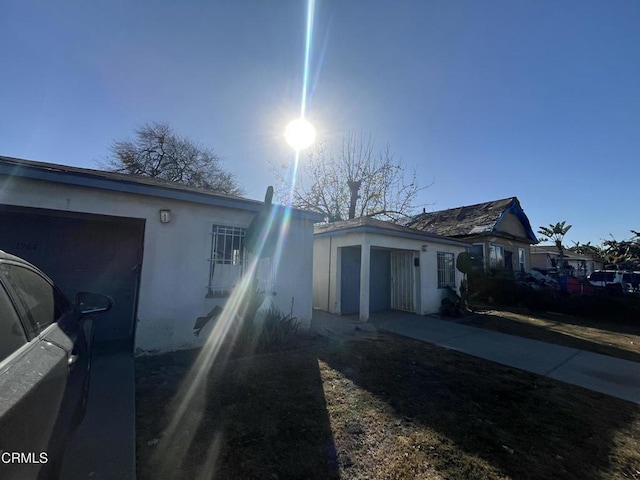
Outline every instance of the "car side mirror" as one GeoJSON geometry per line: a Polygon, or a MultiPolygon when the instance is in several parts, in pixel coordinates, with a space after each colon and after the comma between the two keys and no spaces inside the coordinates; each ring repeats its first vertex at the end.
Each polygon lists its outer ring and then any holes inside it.
{"type": "Polygon", "coordinates": [[[111,309],[113,305],[113,300],[109,297],[105,295],[89,292],[79,292],[76,297],[76,308],[79,313],[83,314],[100,313],[105,312],[111,309]]]}

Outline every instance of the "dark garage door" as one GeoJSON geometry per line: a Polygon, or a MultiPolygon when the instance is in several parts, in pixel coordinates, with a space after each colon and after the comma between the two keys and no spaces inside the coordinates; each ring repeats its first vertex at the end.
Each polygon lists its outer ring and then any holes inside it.
{"type": "Polygon", "coordinates": [[[372,248],[370,256],[370,312],[386,311],[391,309],[390,261],[390,250],[372,248]]]}
{"type": "MultiPolygon", "coordinates": [[[[341,260],[341,311],[342,315],[359,313],[360,309],[361,261],[361,246],[342,247],[341,260]]],[[[371,312],[391,310],[390,277],[390,250],[371,248],[370,255],[370,279],[369,283],[370,295],[369,308],[371,312]]]]}
{"type": "Polygon", "coordinates": [[[0,211],[0,249],[28,260],[48,275],[70,299],[74,300],[77,292],[83,290],[107,294],[114,299],[114,308],[106,314],[98,316],[93,323],[96,341],[129,341],[133,339],[135,326],[134,322],[141,265],[144,228],[144,220],[38,209],[3,207],[0,211]]]}

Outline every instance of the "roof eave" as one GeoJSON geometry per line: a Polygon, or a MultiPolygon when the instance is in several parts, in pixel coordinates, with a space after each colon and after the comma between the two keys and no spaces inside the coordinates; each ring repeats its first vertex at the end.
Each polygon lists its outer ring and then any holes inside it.
{"type": "MultiPolygon", "coordinates": [[[[259,212],[262,208],[263,202],[255,200],[198,191],[167,185],[138,182],[134,179],[114,179],[104,177],[87,169],[80,169],[75,167],[69,169],[53,164],[45,164],[4,157],[0,157],[0,174],[9,177],[17,177],[75,186],[164,198],[213,206],[259,212]]],[[[319,222],[323,220],[323,216],[315,212],[295,209],[290,209],[293,217],[319,222]]]]}
{"type": "Polygon", "coordinates": [[[348,233],[361,233],[380,234],[388,236],[434,242],[458,246],[469,248],[469,243],[462,241],[456,240],[452,238],[425,234],[416,231],[416,233],[406,232],[368,225],[360,225],[356,226],[347,226],[343,228],[322,232],[314,233],[314,237],[319,238],[336,236],[348,233]]]}

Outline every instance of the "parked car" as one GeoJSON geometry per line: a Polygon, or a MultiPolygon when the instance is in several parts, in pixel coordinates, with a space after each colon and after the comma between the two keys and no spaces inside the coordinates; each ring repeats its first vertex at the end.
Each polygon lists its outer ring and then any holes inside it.
{"type": "Polygon", "coordinates": [[[596,270],[588,276],[588,280],[592,285],[600,287],[608,288],[612,286],[617,287],[619,284],[619,289],[624,293],[637,293],[640,288],[640,272],[617,270],[596,270]]]}
{"type": "Polygon", "coordinates": [[[84,292],[78,293],[75,306],[57,289],[49,278],[34,266],[18,257],[0,251],[0,479],[36,479],[57,478],[62,456],[69,438],[84,416],[90,374],[91,323],[87,321],[89,315],[107,311],[113,306],[111,299],[103,295],[84,292]]]}

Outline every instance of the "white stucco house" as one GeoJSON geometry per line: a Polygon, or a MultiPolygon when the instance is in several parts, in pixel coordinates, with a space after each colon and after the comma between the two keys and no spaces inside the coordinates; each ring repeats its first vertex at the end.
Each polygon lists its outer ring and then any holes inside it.
{"type": "MultiPolygon", "coordinates": [[[[197,338],[194,334],[194,322],[218,305],[224,307],[246,266],[248,256],[244,248],[244,233],[264,202],[210,193],[204,190],[147,178],[5,157],[0,157],[0,249],[24,258],[39,267],[72,299],[79,290],[91,290],[111,295],[116,302],[112,311],[94,321],[96,341],[130,342],[138,353],[167,351],[200,346],[212,329],[208,326],[197,338]]],[[[275,257],[261,260],[259,267],[259,287],[285,314],[290,311],[303,322],[310,322],[312,311],[313,224],[322,219],[313,213],[292,209],[286,211],[287,220],[281,236],[279,263],[275,264],[275,257]]]]}
{"type": "Polygon", "coordinates": [[[357,314],[365,322],[373,311],[396,310],[412,312],[423,315],[438,312],[447,287],[459,288],[462,275],[455,267],[457,255],[468,250],[469,244],[458,240],[431,234],[367,217],[316,225],[314,232],[313,261],[313,306],[317,309],[340,315],[357,314]]]}

